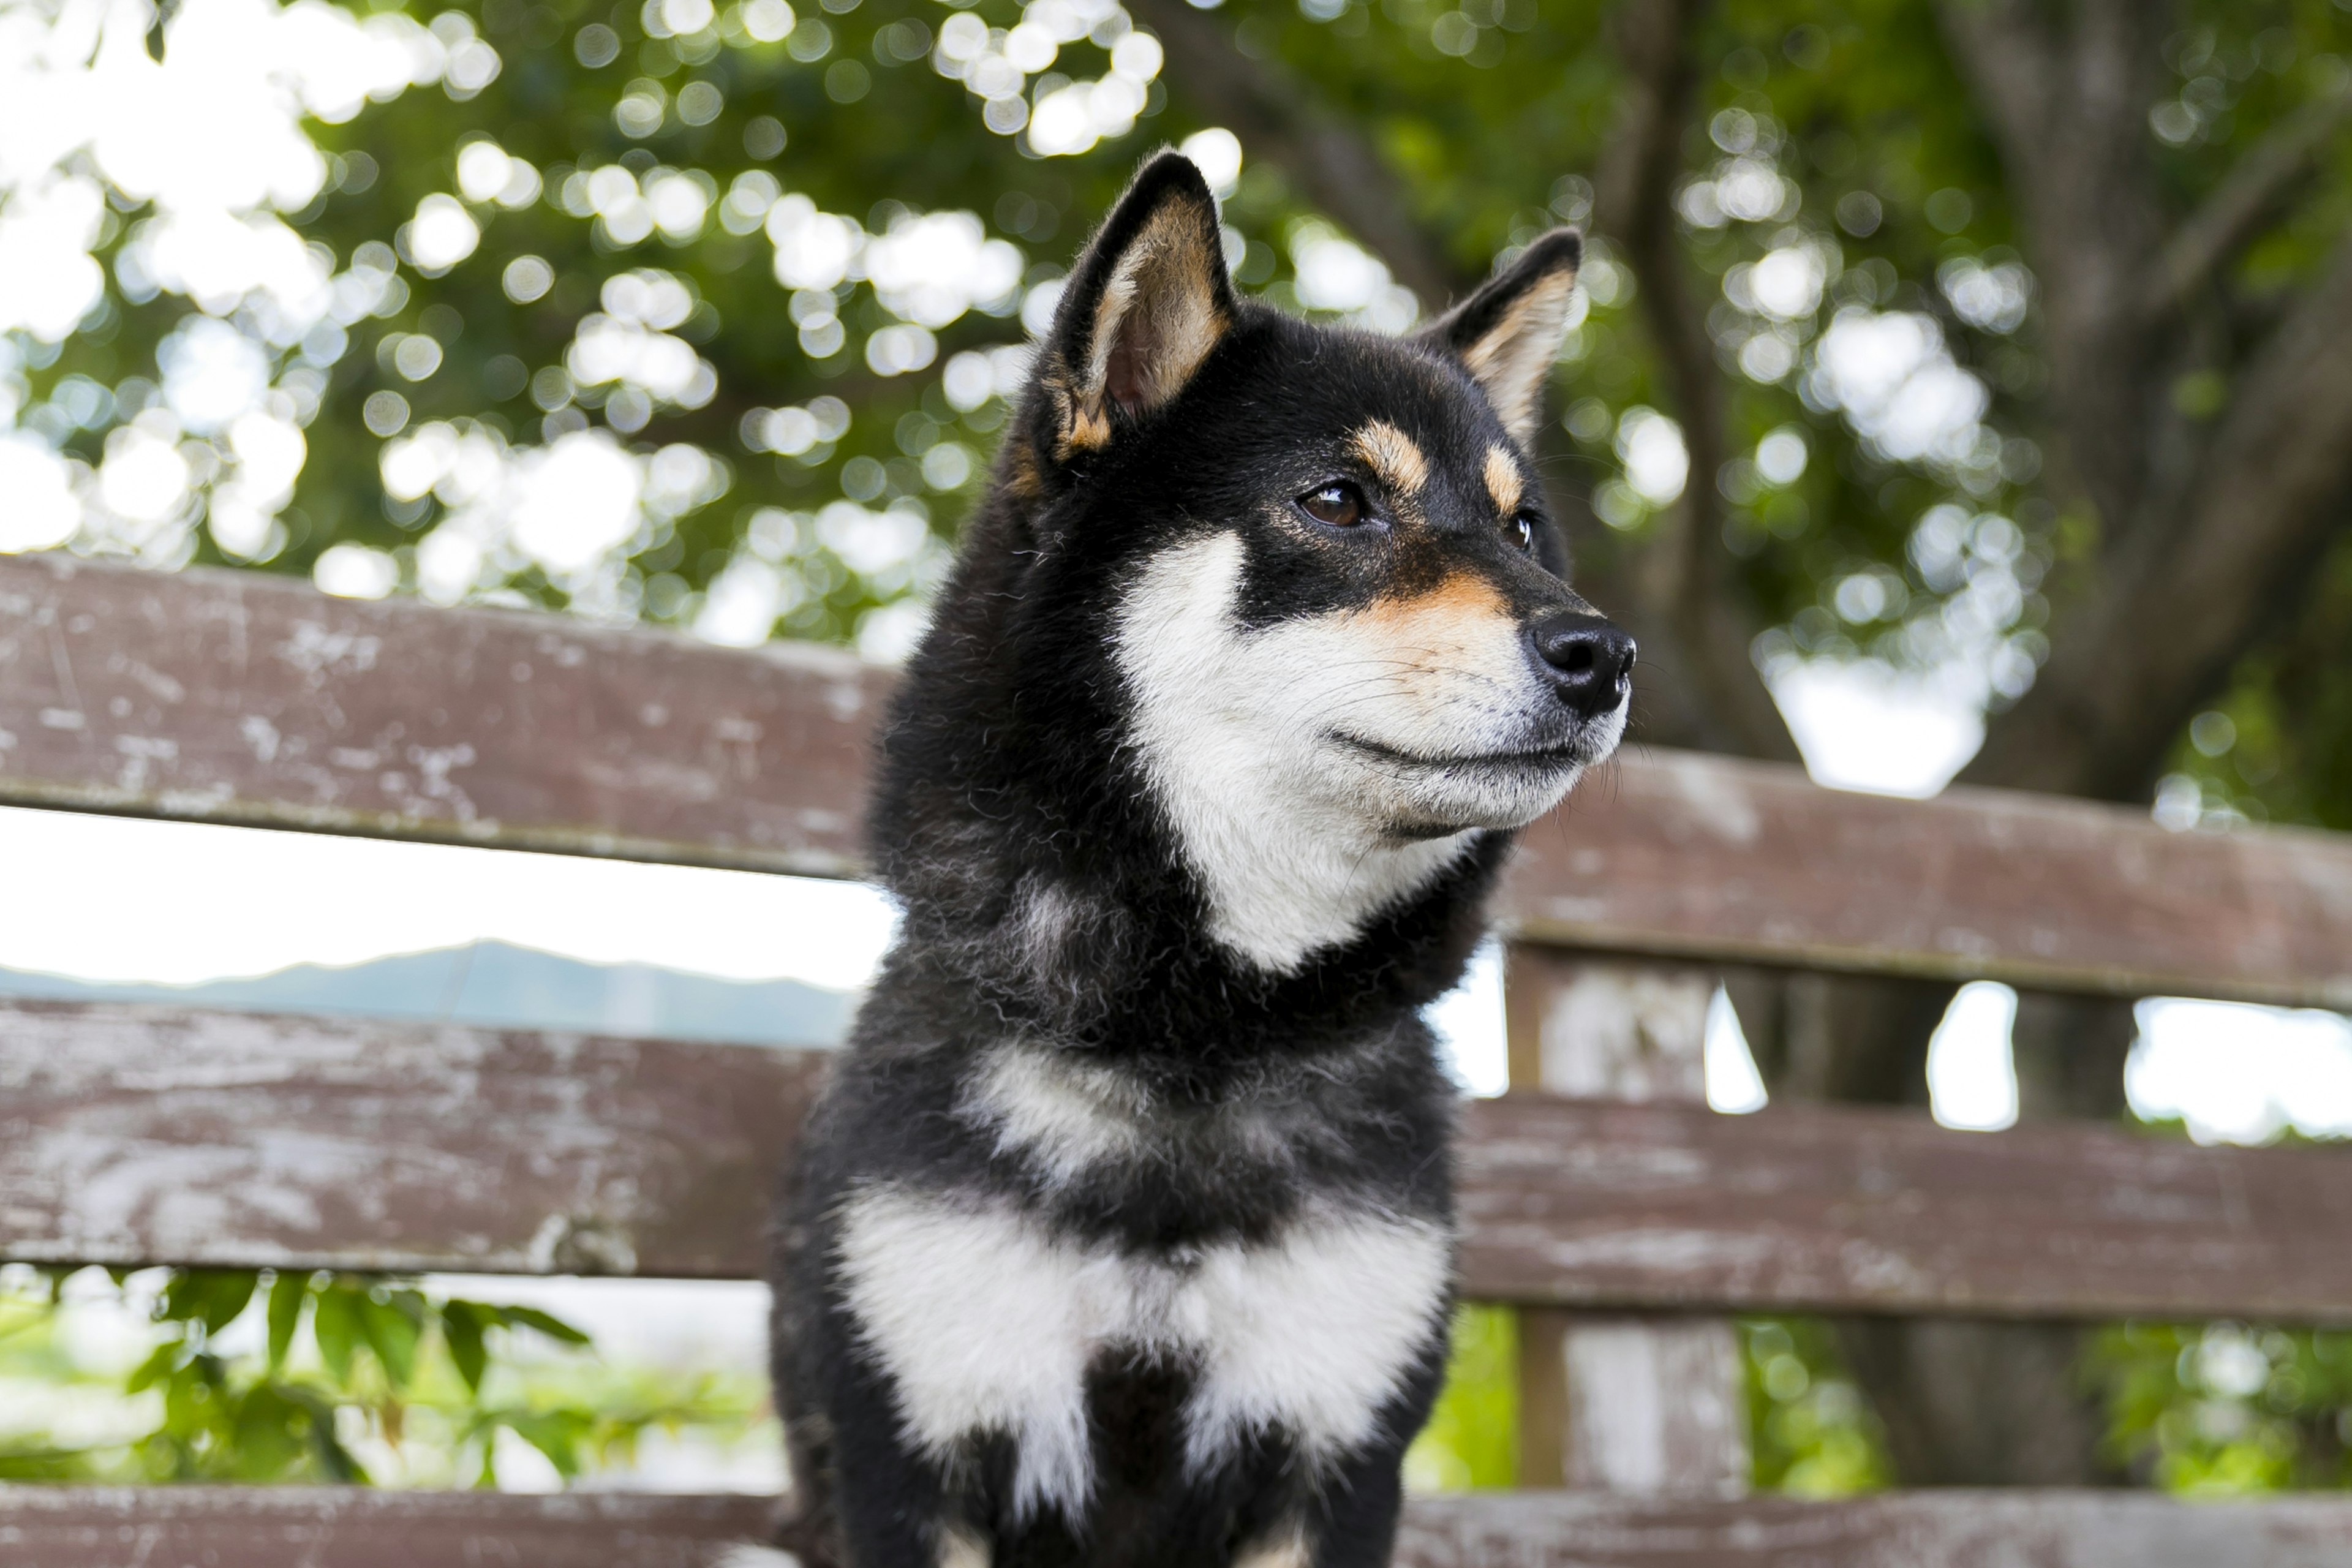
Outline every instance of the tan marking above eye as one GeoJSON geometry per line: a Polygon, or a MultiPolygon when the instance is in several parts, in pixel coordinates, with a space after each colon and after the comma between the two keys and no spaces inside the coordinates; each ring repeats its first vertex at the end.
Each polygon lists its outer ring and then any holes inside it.
{"type": "Polygon", "coordinates": [[[1397,497],[1417,496],[1429,479],[1429,462],[1418,444],[1397,426],[1383,420],[1374,420],[1357,432],[1352,442],[1353,449],[1385,488],[1397,497]]]}
{"type": "Polygon", "coordinates": [[[1516,462],[1507,449],[1498,444],[1489,447],[1484,468],[1486,485],[1500,511],[1507,515],[1516,512],[1523,497],[1523,481],[1516,462]]]}

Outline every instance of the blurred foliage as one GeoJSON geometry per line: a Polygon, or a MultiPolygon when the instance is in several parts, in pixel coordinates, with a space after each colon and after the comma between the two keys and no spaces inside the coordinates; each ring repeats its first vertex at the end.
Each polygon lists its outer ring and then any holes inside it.
{"type": "Polygon", "coordinates": [[[2310,825],[2340,831],[2352,830],[2352,544],[2343,544],[2319,563],[2314,599],[2273,644],[2244,661],[2221,700],[2197,717],[2176,745],[2174,769],[2159,787],[2159,811],[2181,825],[2250,820],[2310,825]]]}
{"type": "Polygon", "coordinates": [[[1874,1418],[1864,1396],[1844,1372],[1825,1326],[1816,1319],[1788,1318],[1741,1321],[1739,1328],[1745,1364],[1754,1483],[1759,1489],[1818,1497],[1843,1496],[1892,1485],[1894,1478],[1874,1418]]]}
{"type": "Polygon", "coordinates": [[[446,1297],[391,1278],[202,1269],[108,1271],[113,1291],[93,1290],[100,1270],[23,1270],[0,1301],[0,1480],[499,1485],[499,1451],[519,1438],[566,1481],[629,1460],[645,1433],[694,1429],[722,1446],[769,1433],[761,1423],[765,1391],[752,1372],[730,1378],[618,1372],[600,1365],[579,1329],[539,1309],[446,1297]],[[151,1349],[125,1372],[89,1366],[69,1342],[71,1315],[102,1309],[111,1321],[143,1310],[151,1349]]]}
{"type": "Polygon", "coordinates": [[[2111,1457],[2142,1481],[2186,1494],[2234,1494],[2352,1486],[2352,1332],[2268,1330],[2231,1323],[2192,1325],[2128,1323],[2103,1330],[2087,1370],[2109,1410],[2111,1457]]]}
{"type": "Polygon", "coordinates": [[[1456,1310],[1446,1381],[1428,1423],[1405,1457],[1406,1485],[1423,1492],[1511,1488],[1517,1478],[1517,1370],[1516,1315],[1507,1308],[1465,1304],[1456,1310]]]}
{"type": "MultiPolygon", "coordinates": [[[[430,16],[436,35],[496,60],[310,129],[328,159],[324,188],[283,219],[335,272],[336,309],[298,338],[249,297],[204,300],[257,344],[309,455],[273,526],[241,513],[203,530],[204,484],[242,460],[217,431],[179,436],[197,481],[174,526],[86,530],[76,547],[309,572],[338,542],[385,552],[337,586],[534,602],[694,626],[725,638],[853,637],[876,609],[923,593],[982,479],[1013,362],[957,356],[1017,346],[1068,256],[1144,150],[1210,128],[1187,82],[1129,61],[1132,127],[1038,145],[1049,98],[1109,79],[1133,18],[1110,0],[748,0],[743,4],[474,0],[430,16]],[[643,505],[600,550],[520,549],[503,524],[446,525],[475,504],[484,471],[593,430],[642,461],[643,505]],[[952,212],[1019,281],[993,297],[924,305],[860,273],[894,233],[946,243],[919,220],[952,212]],[[583,374],[583,350],[598,321],[662,338],[669,394],[583,374]],[[806,216],[839,215],[866,250],[844,269],[782,259],[806,216]],[[436,261],[423,231],[459,209],[476,238],[456,261],[436,261]],[[480,173],[516,159],[507,187],[480,173]]],[[[2030,684],[2053,602],[2094,547],[2095,523],[2060,515],[2040,484],[2046,433],[2033,278],[2019,259],[2001,166],[1925,6],[1889,0],[1725,0],[1700,26],[1701,115],[1686,142],[1681,240],[1715,300],[1708,323],[1729,392],[1734,452],[1720,473],[1688,476],[1727,498],[1726,540],[1771,621],[1761,658],[1881,657],[1908,667],[1967,666],[1997,707],[2030,684]],[[1841,313],[1919,333],[1911,348],[1977,416],[1907,435],[1817,372],[1841,313]]],[[[1622,85],[1600,4],[1564,0],[1228,0],[1235,61],[1350,122],[1402,177],[1405,200],[1461,283],[1550,223],[1585,221],[1622,85]]],[[[2343,84],[2352,18],[2320,0],[2204,3],[2168,47],[2168,96],[2148,108],[2165,174],[2188,204],[2266,130],[2343,84]]],[[[1631,273],[1603,234],[1557,392],[1567,420],[1546,439],[1557,487],[1597,567],[1652,536],[1682,480],[1643,480],[1633,450],[1664,392],[1631,273]]],[[[203,311],[141,271],[153,210],[115,189],[94,252],[112,274],[104,300],[58,345],[15,332],[23,425],[94,471],[159,386],[158,354],[203,311]]],[[[1289,170],[1257,157],[1246,140],[1225,213],[1241,279],[1275,301],[1395,326],[1394,306],[1289,170]]],[[[2305,278],[2352,205],[2352,156],[2336,156],[2314,193],[2243,263],[2239,285],[2258,294],[2305,278]]],[[[2346,704],[2333,658],[2277,653],[2244,673],[2250,734],[2266,700],[2298,734],[2346,704]]],[[[2347,796],[2324,737],[2252,761],[2270,814],[2305,820],[2347,796]]],[[[2341,649],[2334,614],[2309,653],[2341,649]]]]}

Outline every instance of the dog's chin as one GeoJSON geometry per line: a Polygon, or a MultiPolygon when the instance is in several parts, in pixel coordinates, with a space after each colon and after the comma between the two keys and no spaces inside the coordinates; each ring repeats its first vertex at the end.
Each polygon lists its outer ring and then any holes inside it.
{"type": "Polygon", "coordinates": [[[1334,743],[1367,784],[1367,801],[1386,837],[1402,841],[1439,838],[1474,830],[1512,830],[1536,820],[1563,799],[1595,759],[1582,735],[1552,744],[1533,744],[1476,752],[1433,753],[1356,735],[1333,736],[1334,743]]]}

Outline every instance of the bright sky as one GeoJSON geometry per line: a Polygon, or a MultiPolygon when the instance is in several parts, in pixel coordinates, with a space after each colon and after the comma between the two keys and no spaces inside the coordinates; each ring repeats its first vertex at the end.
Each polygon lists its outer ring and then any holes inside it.
{"type": "Polygon", "coordinates": [[[867,887],[729,871],[61,813],[0,809],[0,855],[14,896],[0,901],[0,965],[106,981],[181,984],[258,974],[302,963],[338,965],[491,938],[596,963],[636,962],[740,980],[791,978],[839,988],[863,984],[889,935],[892,910],[880,893],[867,887]]]}

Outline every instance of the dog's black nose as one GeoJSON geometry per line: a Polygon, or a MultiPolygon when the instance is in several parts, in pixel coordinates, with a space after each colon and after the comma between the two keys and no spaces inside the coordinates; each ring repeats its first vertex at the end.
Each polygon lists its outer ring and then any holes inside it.
{"type": "Polygon", "coordinates": [[[1538,622],[1528,630],[1535,652],[1563,701],[1585,719],[1596,718],[1617,706],[1624,695],[1637,652],[1633,638],[1603,617],[1586,612],[1560,612],[1538,622]]]}

